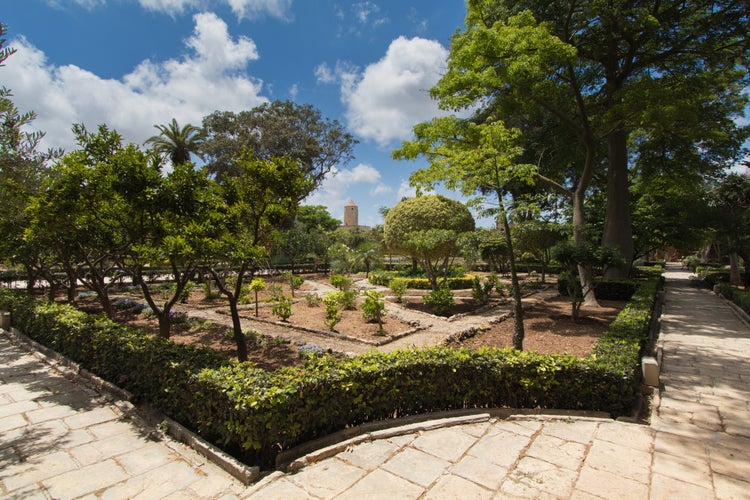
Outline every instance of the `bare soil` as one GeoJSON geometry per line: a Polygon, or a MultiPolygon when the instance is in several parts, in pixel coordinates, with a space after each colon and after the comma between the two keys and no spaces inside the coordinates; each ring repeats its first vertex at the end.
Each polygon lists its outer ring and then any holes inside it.
{"type": "MultiPolygon", "coordinates": [[[[539,303],[524,312],[524,350],[535,351],[545,354],[567,353],[582,358],[589,356],[592,348],[624,306],[624,301],[600,301],[600,307],[584,307],[577,322],[573,321],[571,315],[571,304],[568,298],[558,296],[539,303]]],[[[471,337],[449,342],[449,346],[474,348],[489,347],[509,348],[513,346],[514,318],[508,318],[494,325],[490,329],[482,331],[471,337]]]]}
{"type": "MultiPolygon", "coordinates": [[[[266,279],[267,289],[258,295],[258,317],[255,312],[254,296],[241,309],[241,317],[252,321],[253,328],[248,337],[249,359],[259,367],[269,369],[303,364],[299,346],[283,333],[292,329],[306,332],[311,336],[325,336],[331,352],[338,353],[348,352],[344,345],[354,340],[371,348],[431,327],[440,320],[443,330],[448,325],[457,335],[445,335],[447,346],[475,348],[490,346],[503,348],[512,346],[514,319],[510,317],[481,329],[467,329],[475,333],[471,336],[457,334],[467,330],[465,323],[459,319],[450,322],[430,316],[431,310],[421,302],[421,292],[415,292],[398,305],[391,297],[387,303],[388,312],[382,326],[364,321],[361,309],[343,311],[342,318],[332,332],[325,324],[325,305],[310,306],[304,295],[313,294],[323,297],[330,288],[327,276],[306,276],[307,282],[296,292],[291,315],[286,322],[273,315],[270,303],[266,301],[271,295],[273,286],[281,286],[282,293],[292,294],[288,284],[270,278],[266,279]],[[337,349],[337,341],[343,345],[337,349]]],[[[588,357],[594,344],[623,307],[625,302],[602,301],[599,307],[583,308],[578,322],[572,322],[570,315],[571,306],[567,298],[555,297],[537,303],[525,312],[524,321],[525,332],[524,349],[547,353],[567,353],[581,357],[588,357]]],[[[204,291],[196,287],[185,302],[175,307],[177,311],[188,313],[190,319],[173,325],[171,339],[176,343],[202,345],[230,358],[236,357],[236,347],[233,337],[227,303],[223,298],[207,299],[204,291]]],[[[153,315],[135,313],[131,310],[117,310],[117,320],[156,333],[159,325],[153,315]]],[[[453,313],[469,317],[476,311],[489,308],[471,298],[471,291],[458,291],[453,313]]],[[[95,300],[90,298],[80,301],[79,306],[95,312],[97,306],[95,300]]],[[[495,297],[493,303],[498,311],[511,309],[507,302],[495,297]]],[[[138,292],[117,294],[115,299],[128,298],[142,301],[138,292]]]]}

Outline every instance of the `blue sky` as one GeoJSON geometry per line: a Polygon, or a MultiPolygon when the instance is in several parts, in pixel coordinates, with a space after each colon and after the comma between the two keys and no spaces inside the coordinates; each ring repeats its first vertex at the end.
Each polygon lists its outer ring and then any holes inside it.
{"type": "Polygon", "coordinates": [[[427,92],[443,72],[452,34],[464,24],[465,0],[375,0],[357,1],[301,0],[2,0],[1,22],[8,25],[8,43],[18,50],[0,70],[0,84],[12,89],[15,104],[23,111],[33,110],[38,114],[33,127],[46,132],[44,146],[74,149],[71,124],[81,122],[93,129],[102,122],[119,131],[127,141],[140,143],[156,133],[154,124],[165,124],[175,117],[179,123],[200,124],[202,117],[216,110],[242,111],[275,99],[314,105],[326,117],[339,120],[358,140],[354,161],[337,167],[337,172],[305,203],[326,205],[333,216],[342,220],[344,204],[351,198],[359,206],[360,224],[373,225],[383,222],[377,209],[391,206],[414,191],[408,186],[409,175],[421,162],[395,162],[389,152],[411,136],[411,127],[440,113],[427,92]]]}

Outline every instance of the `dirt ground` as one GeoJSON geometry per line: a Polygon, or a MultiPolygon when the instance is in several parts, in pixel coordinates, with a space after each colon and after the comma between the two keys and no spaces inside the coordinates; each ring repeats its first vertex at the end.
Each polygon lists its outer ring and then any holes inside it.
{"type": "MultiPolygon", "coordinates": [[[[292,330],[305,332],[305,338],[325,338],[331,352],[344,353],[352,342],[362,343],[364,350],[387,344],[393,339],[406,337],[421,330],[430,330],[439,322],[443,331],[447,328],[457,333],[444,335],[445,346],[476,348],[486,346],[511,347],[514,324],[513,317],[498,321],[511,307],[508,301],[495,296],[489,306],[483,306],[472,299],[470,290],[456,292],[456,306],[453,313],[470,319],[472,311],[481,311],[492,320],[483,328],[468,330],[476,333],[471,336],[458,334],[467,330],[466,323],[459,318],[448,320],[429,315],[418,292],[398,304],[391,296],[386,303],[387,311],[382,330],[378,324],[364,322],[361,309],[343,312],[342,319],[331,331],[324,323],[325,305],[310,306],[304,295],[315,294],[322,298],[331,289],[326,276],[315,276],[296,291],[291,315],[285,323],[271,313],[271,304],[266,301],[274,285],[281,286],[284,293],[291,294],[287,284],[269,279],[267,289],[259,294],[258,316],[255,315],[254,297],[240,309],[243,320],[251,320],[253,328],[246,330],[250,360],[261,368],[271,369],[302,364],[300,352],[311,345],[292,341],[286,333],[292,330]]],[[[524,349],[547,353],[567,353],[581,357],[588,357],[594,344],[622,308],[625,303],[603,301],[598,308],[582,308],[580,321],[574,323],[570,317],[571,306],[567,298],[554,296],[545,300],[539,300],[525,312],[524,321],[525,334],[524,349]]],[[[189,319],[173,325],[171,339],[179,343],[203,345],[231,358],[236,356],[228,308],[222,298],[207,300],[205,292],[197,287],[190,295],[186,303],[177,305],[175,310],[189,314],[189,319]]],[[[152,315],[117,309],[117,320],[154,332],[158,331],[158,322],[152,315]]],[[[115,301],[125,298],[139,299],[137,292],[118,294],[115,301]]],[[[93,299],[85,299],[81,305],[90,310],[97,308],[93,299]]]]}

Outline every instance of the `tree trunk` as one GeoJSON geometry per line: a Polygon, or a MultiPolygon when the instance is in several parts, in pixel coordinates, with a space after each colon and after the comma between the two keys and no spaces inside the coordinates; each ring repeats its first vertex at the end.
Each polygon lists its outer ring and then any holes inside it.
{"type": "Polygon", "coordinates": [[[171,324],[169,312],[170,311],[164,310],[160,313],[158,313],[159,333],[159,337],[165,339],[169,339],[171,334],[171,324]]]}
{"type": "Polygon", "coordinates": [[[606,271],[605,278],[627,278],[630,272],[634,250],[630,212],[627,146],[628,135],[624,128],[619,127],[608,135],[607,197],[602,246],[617,248],[626,263],[621,267],[611,267],[606,271]]]}
{"type": "MultiPolygon", "coordinates": [[[[575,243],[581,244],[586,242],[585,233],[584,202],[584,190],[579,184],[579,188],[575,192],[573,198],[573,238],[575,243]]],[[[599,305],[593,289],[594,287],[590,268],[587,266],[578,265],[578,274],[584,299],[584,305],[595,307],[599,305]]]]}
{"type": "Polygon", "coordinates": [[[241,321],[238,310],[237,301],[234,297],[228,297],[233,327],[233,335],[237,348],[238,361],[243,362],[248,361],[248,354],[246,338],[242,330],[241,321]]]}
{"type": "Polygon", "coordinates": [[[509,263],[512,285],[512,291],[514,299],[514,331],[512,339],[513,347],[518,350],[523,350],[523,342],[525,337],[522,298],[516,269],[516,265],[510,227],[507,216],[507,213],[504,206],[501,192],[499,192],[498,197],[500,209],[500,216],[502,220],[509,257],[509,263]]]}
{"type": "Polygon", "coordinates": [[[732,252],[729,254],[730,268],[730,285],[738,286],[742,284],[742,279],[741,274],[739,268],[739,256],[736,252],[732,252]]]}

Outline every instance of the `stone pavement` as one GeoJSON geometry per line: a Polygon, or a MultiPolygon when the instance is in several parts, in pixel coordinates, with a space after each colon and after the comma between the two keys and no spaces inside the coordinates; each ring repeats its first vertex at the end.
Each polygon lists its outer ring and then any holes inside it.
{"type": "Polygon", "coordinates": [[[0,336],[0,496],[15,498],[342,498],[573,498],[577,499],[750,498],[750,329],[726,302],[708,291],[689,288],[688,274],[671,265],[667,269],[667,293],[660,340],[663,350],[661,389],[653,405],[650,427],[602,418],[543,415],[502,416],[485,414],[436,420],[373,432],[312,453],[292,464],[293,473],[276,472],[247,488],[195,453],[169,440],[151,441],[149,430],[126,416],[128,412],[96,392],[62,378],[29,353],[0,336]]]}

